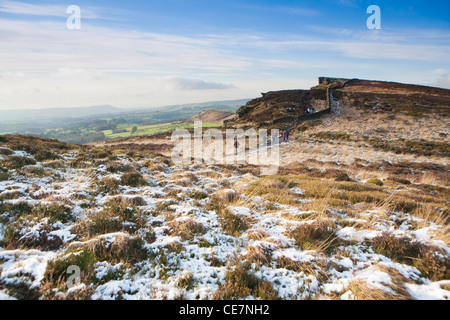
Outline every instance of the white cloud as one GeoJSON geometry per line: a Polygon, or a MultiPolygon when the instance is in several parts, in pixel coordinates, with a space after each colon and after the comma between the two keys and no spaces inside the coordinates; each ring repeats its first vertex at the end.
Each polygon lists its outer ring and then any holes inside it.
{"type": "Polygon", "coordinates": [[[450,89],[450,73],[444,73],[446,74],[442,74],[440,78],[436,81],[435,85],[438,87],[449,89],[450,89]]]}
{"type": "MultiPolygon", "coordinates": [[[[68,18],[67,9],[70,4],[64,5],[42,4],[34,4],[23,2],[7,0],[0,0],[0,12],[3,12],[11,14],[16,14],[37,16],[46,17],[61,17],[68,18]]],[[[82,6],[81,9],[82,19],[96,19],[117,20],[117,18],[113,18],[110,14],[115,12],[109,8],[108,10],[109,16],[104,15],[105,9],[100,9],[89,6],[82,6]]]]}
{"type": "Polygon", "coordinates": [[[433,73],[438,74],[444,74],[448,72],[446,69],[438,68],[439,69],[435,69],[431,72],[433,73]]]}
{"type": "Polygon", "coordinates": [[[40,4],[38,5],[27,3],[15,1],[5,0],[0,0],[0,12],[4,12],[8,13],[17,14],[34,15],[43,16],[62,17],[67,16],[66,11],[66,7],[59,5],[44,5],[40,4]]]}
{"type": "Polygon", "coordinates": [[[222,90],[226,89],[235,88],[235,86],[231,84],[220,83],[216,82],[210,82],[198,79],[187,78],[177,77],[172,77],[167,79],[167,82],[169,86],[176,90],[222,90]]]}

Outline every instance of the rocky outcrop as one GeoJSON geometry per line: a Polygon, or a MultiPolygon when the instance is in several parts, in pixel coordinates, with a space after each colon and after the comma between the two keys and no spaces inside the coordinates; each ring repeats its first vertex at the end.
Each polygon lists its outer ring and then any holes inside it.
{"type": "Polygon", "coordinates": [[[415,116],[433,112],[449,116],[450,104],[450,90],[446,89],[382,81],[324,77],[320,77],[318,85],[308,90],[288,90],[263,93],[262,97],[252,100],[238,110],[234,119],[226,124],[232,126],[257,126],[272,125],[291,122],[304,121],[307,108],[314,108],[315,112],[321,114],[331,113],[340,114],[344,104],[348,107],[360,108],[383,109],[392,112],[401,112],[415,116]]]}

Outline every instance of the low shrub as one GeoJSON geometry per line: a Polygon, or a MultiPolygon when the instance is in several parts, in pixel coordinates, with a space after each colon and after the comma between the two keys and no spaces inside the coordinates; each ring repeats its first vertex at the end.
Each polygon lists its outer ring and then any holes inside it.
{"type": "Polygon", "coordinates": [[[446,254],[439,249],[428,246],[419,242],[403,237],[397,237],[389,233],[385,233],[380,236],[373,239],[372,246],[375,252],[386,256],[398,262],[408,264],[413,266],[423,273],[424,276],[433,281],[445,280],[450,278],[450,260],[446,254]]]}
{"type": "Polygon", "coordinates": [[[206,233],[206,229],[203,224],[196,222],[192,220],[184,220],[182,221],[173,221],[167,225],[171,228],[169,232],[173,236],[177,236],[181,237],[184,241],[191,240],[197,235],[201,235],[206,233]]]}
{"type": "Polygon", "coordinates": [[[148,184],[141,174],[136,172],[126,172],[128,173],[124,173],[121,177],[121,181],[122,185],[124,185],[134,187],[146,186],[148,184]]]}
{"type": "Polygon", "coordinates": [[[9,156],[13,154],[15,153],[11,150],[6,148],[0,148],[0,155],[9,156]]]}
{"type": "Polygon", "coordinates": [[[261,300],[274,300],[278,298],[278,293],[269,281],[257,278],[251,271],[251,265],[247,262],[241,262],[236,258],[229,267],[225,275],[225,284],[221,284],[214,295],[214,299],[219,300],[237,300],[246,298],[250,295],[261,300]]]}
{"type": "Polygon", "coordinates": [[[248,224],[244,219],[228,210],[229,209],[225,209],[220,215],[220,220],[219,220],[224,231],[226,233],[230,235],[237,236],[241,234],[243,232],[249,229],[249,225],[248,224]]]}
{"type": "Polygon", "coordinates": [[[100,180],[97,184],[98,186],[98,190],[103,193],[114,194],[115,194],[119,191],[121,181],[118,180],[113,178],[107,177],[105,177],[100,180]]]}
{"type": "Polygon", "coordinates": [[[33,208],[32,215],[36,216],[39,218],[49,218],[52,223],[59,222],[66,223],[74,220],[72,213],[71,208],[63,205],[55,204],[50,204],[52,205],[40,206],[33,208]]]}
{"type": "Polygon", "coordinates": [[[372,184],[380,186],[383,186],[384,185],[382,181],[380,179],[376,178],[373,178],[369,180],[365,183],[370,184],[372,184]]]}
{"type": "Polygon", "coordinates": [[[336,244],[337,240],[336,230],[328,223],[324,222],[315,222],[311,223],[306,223],[299,226],[293,231],[291,235],[294,239],[297,245],[303,249],[301,250],[324,250],[324,251],[333,247],[333,244],[336,244]]]}

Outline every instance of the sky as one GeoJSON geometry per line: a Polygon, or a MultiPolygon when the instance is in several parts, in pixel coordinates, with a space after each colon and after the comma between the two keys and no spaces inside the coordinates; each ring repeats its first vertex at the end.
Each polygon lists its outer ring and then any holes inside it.
{"type": "Polygon", "coordinates": [[[0,110],[12,109],[82,107],[108,104],[121,108],[153,107],[187,103],[259,97],[261,92],[290,89],[307,89],[317,84],[317,78],[321,76],[382,80],[450,88],[450,1],[323,0],[312,1],[224,0],[131,0],[67,1],[45,0],[26,1],[0,0],[0,110]],[[371,4],[380,7],[381,29],[369,29],[366,22],[373,14],[366,11],[371,4]],[[66,10],[72,5],[80,7],[80,20],[73,19],[73,11],[66,10]],[[80,21],[79,28],[68,28],[76,21],[80,21]]]}

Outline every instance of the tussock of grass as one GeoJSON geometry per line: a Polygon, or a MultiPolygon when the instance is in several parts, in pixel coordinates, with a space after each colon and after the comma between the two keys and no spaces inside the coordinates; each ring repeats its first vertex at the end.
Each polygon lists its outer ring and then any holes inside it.
{"type": "Polygon", "coordinates": [[[74,220],[72,213],[70,208],[66,206],[57,204],[52,204],[47,206],[39,206],[33,209],[33,213],[32,214],[40,218],[49,218],[51,222],[58,222],[67,223],[74,220]]]}
{"type": "Polygon", "coordinates": [[[8,160],[3,160],[2,163],[3,166],[10,169],[22,169],[23,167],[36,164],[35,160],[31,158],[19,156],[12,156],[7,159],[8,160]]]}
{"type": "Polygon", "coordinates": [[[0,288],[2,289],[6,289],[9,295],[19,300],[31,301],[34,300],[39,300],[40,296],[39,288],[32,288],[27,284],[22,282],[22,283],[11,283],[1,281],[0,284],[0,288]]]}
{"type": "Polygon", "coordinates": [[[195,281],[193,280],[195,280],[191,272],[188,272],[188,273],[181,275],[177,281],[176,286],[179,288],[184,289],[188,291],[192,289],[195,281]]]}
{"type": "Polygon", "coordinates": [[[124,185],[134,187],[146,186],[148,184],[141,174],[136,172],[126,172],[128,173],[124,173],[121,177],[121,181],[122,185],[124,185]]]}
{"type": "Polygon", "coordinates": [[[304,250],[308,250],[327,251],[331,249],[338,243],[337,239],[336,230],[333,225],[327,222],[323,221],[317,221],[319,222],[307,223],[303,224],[299,226],[294,230],[290,234],[293,238],[298,246],[304,250]]]}
{"type": "Polygon", "coordinates": [[[246,262],[240,262],[236,257],[228,267],[228,270],[225,275],[225,284],[221,284],[214,295],[214,299],[219,300],[234,300],[246,298],[250,295],[263,300],[275,300],[278,296],[278,292],[274,289],[272,284],[268,281],[257,278],[251,271],[250,263],[246,262]]]}
{"type": "Polygon", "coordinates": [[[375,287],[370,285],[366,282],[362,280],[354,280],[349,283],[348,288],[351,292],[356,300],[369,300],[373,301],[380,300],[403,300],[400,296],[375,287]]]}
{"type": "Polygon", "coordinates": [[[181,237],[185,241],[192,240],[197,235],[201,235],[206,233],[206,229],[203,224],[196,222],[192,220],[183,220],[181,221],[172,221],[167,225],[172,229],[169,231],[172,236],[177,236],[181,237]]]}
{"type": "Polygon", "coordinates": [[[450,278],[450,260],[441,250],[423,244],[417,241],[413,241],[410,239],[401,237],[397,237],[388,233],[384,233],[384,234],[373,239],[372,244],[374,251],[401,263],[405,263],[414,266],[425,275],[425,276],[433,281],[438,281],[448,279],[450,278]]]}
{"type": "Polygon", "coordinates": [[[208,210],[214,210],[219,213],[221,212],[229,206],[231,205],[235,205],[239,199],[240,197],[238,193],[233,190],[227,189],[229,190],[220,190],[213,194],[210,198],[210,200],[207,206],[208,210]]]}
{"type": "Polygon", "coordinates": [[[106,261],[113,263],[123,263],[126,265],[132,265],[145,259],[148,257],[148,253],[143,247],[143,239],[139,237],[129,237],[127,234],[122,236],[117,236],[114,242],[110,243],[99,240],[91,241],[87,244],[83,244],[81,248],[73,249],[67,254],[61,258],[49,261],[45,274],[44,281],[55,283],[66,283],[71,274],[66,273],[70,266],[75,266],[79,267],[82,273],[81,278],[81,282],[86,283],[90,283],[96,281],[93,277],[94,266],[97,262],[106,261]]]}
{"type": "Polygon", "coordinates": [[[244,218],[237,215],[227,209],[224,209],[220,214],[220,222],[223,229],[225,233],[230,234],[228,235],[238,236],[243,232],[248,230],[250,226],[248,222],[244,218]]]}
{"type": "MultiPolygon", "coordinates": [[[[148,170],[152,171],[167,172],[168,170],[165,164],[156,162],[149,160],[148,160],[143,163],[143,164],[148,170]]],[[[165,163],[170,164],[170,160],[165,163]]]]}
{"type": "Polygon", "coordinates": [[[272,251],[271,249],[267,247],[262,245],[257,245],[259,246],[250,246],[246,247],[247,254],[246,254],[244,258],[248,261],[254,263],[264,264],[269,265],[272,260],[272,251]]]}
{"type": "Polygon", "coordinates": [[[34,158],[39,162],[45,161],[48,160],[58,160],[62,158],[62,157],[57,154],[47,150],[40,150],[35,153],[34,154],[34,158]]]}
{"type": "Polygon", "coordinates": [[[107,165],[107,171],[111,173],[117,173],[122,172],[120,173],[131,172],[135,172],[135,167],[129,164],[124,164],[120,162],[116,161],[113,161],[108,164],[107,165]]]}
{"type": "Polygon", "coordinates": [[[248,232],[247,237],[251,240],[258,241],[262,241],[269,237],[270,235],[266,232],[263,230],[253,230],[248,232]]]}
{"type": "Polygon", "coordinates": [[[120,185],[120,181],[116,179],[108,177],[105,177],[100,180],[97,185],[98,187],[98,191],[105,193],[111,194],[115,194],[119,191],[120,185]]]}
{"type": "Polygon", "coordinates": [[[384,185],[382,181],[380,179],[374,178],[369,180],[365,183],[377,185],[379,186],[383,186],[384,185]]]}
{"type": "Polygon", "coordinates": [[[53,161],[49,161],[42,163],[42,166],[46,168],[56,169],[60,169],[65,167],[66,166],[65,161],[59,160],[55,160],[53,161]]]}
{"type": "Polygon", "coordinates": [[[320,281],[326,280],[327,276],[325,269],[327,263],[322,263],[317,260],[314,264],[294,261],[286,257],[279,257],[276,262],[279,268],[284,268],[288,270],[294,271],[298,273],[303,273],[306,275],[312,275],[320,281]]]}
{"type": "Polygon", "coordinates": [[[116,197],[108,199],[108,201],[106,201],[105,205],[110,207],[117,206],[126,207],[130,206],[131,207],[146,206],[147,204],[145,200],[141,197],[139,196],[134,197],[130,197],[116,196],[116,197]]]}
{"type": "Polygon", "coordinates": [[[122,231],[126,231],[133,234],[138,230],[144,227],[146,222],[141,211],[122,203],[118,203],[113,200],[108,207],[106,205],[102,211],[91,215],[88,219],[78,222],[73,229],[73,232],[82,238],[88,239],[98,235],[112,233],[122,231]]]}
{"type": "Polygon", "coordinates": [[[0,171],[0,182],[9,180],[11,177],[11,176],[8,172],[0,171]]]}
{"type": "Polygon", "coordinates": [[[11,155],[15,153],[11,150],[6,148],[0,148],[0,155],[6,156],[10,156],[11,155]]]}
{"type": "Polygon", "coordinates": [[[22,215],[27,214],[31,214],[33,209],[33,207],[29,205],[29,204],[25,202],[11,203],[5,202],[7,203],[2,203],[0,207],[0,215],[2,215],[6,213],[8,214],[8,217],[19,217],[22,215]]]}
{"type": "Polygon", "coordinates": [[[434,232],[436,239],[444,241],[446,244],[450,244],[450,228],[449,211],[441,209],[432,205],[427,204],[423,204],[414,210],[412,214],[415,217],[423,221],[413,221],[411,222],[414,229],[419,229],[423,228],[428,227],[433,224],[440,226],[438,230],[434,232]]]}
{"type": "Polygon", "coordinates": [[[55,235],[48,235],[53,230],[48,224],[37,233],[31,234],[26,237],[20,232],[20,228],[16,224],[12,224],[7,226],[4,232],[4,239],[0,242],[0,246],[9,250],[23,249],[26,250],[32,249],[36,249],[44,251],[52,251],[60,249],[63,244],[62,239],[55,235]]]}

